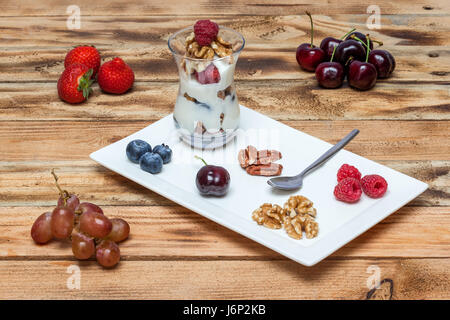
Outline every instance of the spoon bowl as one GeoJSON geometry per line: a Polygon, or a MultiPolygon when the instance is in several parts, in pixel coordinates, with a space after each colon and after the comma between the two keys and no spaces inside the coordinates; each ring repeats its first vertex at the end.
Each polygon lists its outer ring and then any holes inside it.
{"type": "Polygon", "coordinates": [[[304,176],[316,168],[323,164],[344,147],[359,133],[359,129],[354,129],[345,137],[335,145],[327,151],[320,157],[304,170],[299,174],[295,176],[288,176],[272,178],[267,181],[269,185],[277,189],[284,190],[295,190],[301,188],[303,184],[303,180],[304,176]]]}
{"type": "Polygon", "coordinates": [[[282,190],[293,190],[301,188],[303,183],[303,177],[291,176],[281,176],[283,177],[278,177],[268,180],[268,184],[275,188],[282,190]]]}

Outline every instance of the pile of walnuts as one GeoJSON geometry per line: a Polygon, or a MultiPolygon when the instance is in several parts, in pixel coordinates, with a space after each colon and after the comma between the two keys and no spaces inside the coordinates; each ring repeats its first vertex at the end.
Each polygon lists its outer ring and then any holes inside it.
{"type": "Polygon", "coordinates": [[[307,239],[315,238],[318,234],[319,229],[318,224],[315,220],[317,213],[311,201],[305,197],[298,195],[296,196],[291,196],[284,205],[283,208],[278,205],[274,205],[267,203],[262,205],[252,213],[252,219],[260,225],[273,229],[279,229],[284,228],[286,232],[291,238],[298,239],[302,239],[304,231],[307,239]]]}

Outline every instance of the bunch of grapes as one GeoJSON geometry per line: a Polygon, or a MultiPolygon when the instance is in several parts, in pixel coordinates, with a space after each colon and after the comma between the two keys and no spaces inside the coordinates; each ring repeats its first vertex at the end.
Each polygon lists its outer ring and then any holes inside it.
{"type": "Polygon", "coordinates": [[[41,244],[47,243],[53,239],[57,239],[61,240],[68,239],[72,242],[72,249],[74,256],[78,259],[83,260],[88,259],[95,254],[98,263],[104,267],[113,267],[120,261],[120,250],[117,244],[118,243],[128,238],[130,230],[129,224],[124,219],[108,219],[104,214],[102,209],[93,203],[85,202],[80,203],[79,199],[76,195],[65,190],[62,190],[58,183],[58,178],[52,169],[52,174],[59,192],[59,197],[56,208],[51,212],[44,213],[37,218],[31,229],[31,236],[36,243],[41,244]]]}

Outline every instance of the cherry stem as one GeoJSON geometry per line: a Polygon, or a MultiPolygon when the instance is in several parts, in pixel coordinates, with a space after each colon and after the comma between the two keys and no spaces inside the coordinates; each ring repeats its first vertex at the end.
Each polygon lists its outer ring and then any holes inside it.
{"type": "Polygon", "coordinates": [[[356,30],[356,28],[354,28],[348,32],[343,36],[340,38],[342,40],[346,38],[349,34],[356,30]]]}
{"type": "Polygon", "coordinates": [[[334,57],[337,46],[335,46],[333,50],[332,55],[330,61],[331,62],[332,62],[334,57]]]}
{"type": "Polygon", "coordinates": [[[350,56],[347,61],[346,60],[345,66],[347,66],[349,62],[353,60],[355,58],[352,56],[350,56]]]}
{"type": "MultiPolygon", "coordinates": [[[[383,44],[383,42],[378,40],[374,39],[371,38],[371,42],[374,43],[376,43],[380,46],[384,45],[383,44]]],[[[369,38],[369,34],[365,35],[368,37],[366,38],[369,38]]]]}
{"type": "Polygon", "coordinates": [[[367,48],[366,57],[366,61],[365,61],[367,64],[370,50],[370,39],[369,35],[366,36],[367,40],[367,48]]]}
{"type": "Polygon", "coordinates": [[[208,165],[203,158],[200,157],[196,155],[194,157],[197,159],[201,160],[206,166],[208,165]]]}
{"type": "Polygon", "coordinates": [[[310,45],[312,49],[313,46],[313,34],[314,36],[313,22],[311,14],[307,11],[305,11],[306,15],[308,15],[310,19],[311,27],[311,43],[310,45]]]}
{"type": "Polygon", "coordinates": [[[355,35],[352,35],[351,38],[358,41],[368,49],[370,50],[370,46],[369,48],[366,43],[361,39],[355,35]]]}

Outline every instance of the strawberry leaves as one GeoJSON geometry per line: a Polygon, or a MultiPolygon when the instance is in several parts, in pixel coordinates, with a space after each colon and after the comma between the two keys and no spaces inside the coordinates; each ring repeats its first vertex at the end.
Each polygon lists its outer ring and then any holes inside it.
{"type": "Polygon", "coordinates": [[[91,87],[94,81],[95,80],[91,79],[93,73],[93,69],[91,68],[82,76],[81,76],[79,80],[79,84],[77,88],[77,90],[83,93],[83,97],[87,100],[89,96],[93,91],[91,87]]]}

